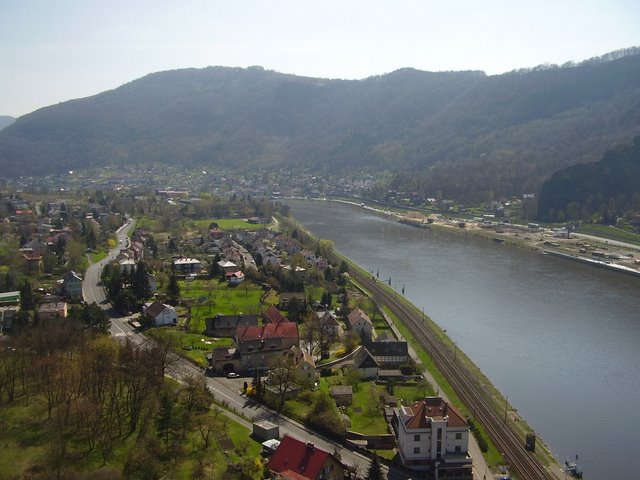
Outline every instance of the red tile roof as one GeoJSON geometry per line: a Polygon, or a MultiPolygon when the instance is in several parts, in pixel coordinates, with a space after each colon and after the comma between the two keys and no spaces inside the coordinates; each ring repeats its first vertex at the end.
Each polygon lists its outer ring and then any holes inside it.
{"type": "Polygon", "coordinates": [[[427,397],[406,408],[407,410],[411,411],[412,415],[405,423],[406,429],[424,429],[430,427],[430,419],[434,418],[441,419],[448,415],[448,420],[447,425],[453,427],[461,427],[468,426],[464,418],[456,408],[445,401],[440,397],[427,397]]]}
{"type": "Polygon", "coordinates": [[[306,443],[289,436],[285,436],[268,463],[268,468],[273,472],[285,474],[290,471],[294,474],[288,477],[298,480],[298,474],[307,479],[315,479],[319,474],[324,464],[331,454],[315,446],[311,443],[306,443]]]}
{"type": "Polygon", "coordinates": [[[268,321],[270,323],[276,324],[282,322],[290,322],[276,307],[272,305],[268,309],[264,314],[264,316],[268,321]]]}
{"type": "Polygon", "coordinates": [[[270,324],[259,326],[238,327],[236,334],[239,341],[262,339],[281,337],[288,338],[297,338],[299,337],[297,325],[295,322],[282,322],[280,323],[270,324]]]}

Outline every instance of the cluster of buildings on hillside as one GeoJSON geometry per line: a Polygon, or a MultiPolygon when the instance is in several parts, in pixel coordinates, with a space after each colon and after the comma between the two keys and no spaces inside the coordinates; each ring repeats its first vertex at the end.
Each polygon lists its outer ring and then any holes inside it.
{"type": "MultiPolygon", "coordinates": [[[[386,332],[376,337],[372,322],[363,310],[354,309],[343,323],[331,311],[321,310],[314,313],[321,326],[326,322],[327,331],[337,339],[347,330],[358,331],[363,343],[349,354],[338,360],[318,364],[300,338],[297,324],[288,320],[274,305],[263,314],[261,325],[256,315],[219,315],[206,319],[206,335],[233,338],[235,346],[215,348],[209,355],[210,373],[225,375],[237,372],[248,375],[264,375],[266,388],[273,388],[271,377],[274,360],[283,357],[289,358],[294,371],[294,379],[286,393],[287,398],[295,397],[299,390],[298,385],[314,385],[321,370],[327,375],[338,369],[355,369],[361,378],[376,381],[393,379],[400,382],[408,378],[397,368],[410,362],[407,343],[398,341],[386,332]]],[[[464,418],[457,409],[439,397],[431,397],[407,406],[400,406],[393,396],[385,395],[385,415],[392,431],[400,462],[407,468],[428,473],[443,478],[471,479],[472,460],[468,453],[469,428],[464,418]]],[[[344,468],[337,457],[315,446],[286,436],[269,461],[269,468],[274,474],[294,480],[343,478],[344,468]]],[[[338,406],[348,406],[352,403],[353,391],[350,385],[331,386],[330,394],[338,406]]]]}

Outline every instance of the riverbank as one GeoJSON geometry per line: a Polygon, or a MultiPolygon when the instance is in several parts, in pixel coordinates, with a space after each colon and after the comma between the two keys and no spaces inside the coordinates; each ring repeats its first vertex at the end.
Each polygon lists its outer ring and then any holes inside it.
{"type": "Polygon", "coordinates": [[[513,247],[529,249],[544,254],[548,251],[552,251],[559,257],[618,273],[640,277],[640,246],[632,244],[574,232],[563,234],[534,224],[530,227],[522,225],[462,219],[447,219],[437,214],[426,215],[413,211],[394,211],[360,202],[339,199],[325,198],[307,200],[328,201],[346,204],[361,208],[375,214],[416,228],[429,229],[441,229],[457,234],[470,236],[513,247]]]}

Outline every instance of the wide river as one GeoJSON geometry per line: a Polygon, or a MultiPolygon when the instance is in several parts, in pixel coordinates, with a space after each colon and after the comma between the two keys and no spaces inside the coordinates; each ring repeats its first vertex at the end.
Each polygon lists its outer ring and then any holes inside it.
{"type": "Polygon", "coordinates": [[[332,202],[286,200],[294,217],[319,238],[333,240],[336,249],[353,261],[387,281],[400,292],[404,288],[406,297],[438,323],[508,399],[509,403],[535,430],[561,462],[576,455],[587,479],[627,480],[640,477],[640,466],[633,464],[640,438],[640,279],[602,270],[534,252],[436,229],[418,229],[377,216],[361,208],[332,202]]]}

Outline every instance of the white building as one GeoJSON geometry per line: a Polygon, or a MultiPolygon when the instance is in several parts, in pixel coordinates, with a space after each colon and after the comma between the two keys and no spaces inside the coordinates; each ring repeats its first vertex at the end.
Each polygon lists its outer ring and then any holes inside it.
{"type": "Polygon", "coordinates": [[[373,325],[371,320],[366,313],[361,310],[360,308],[356,308],[349,313],[348,318],[350,329],[367,339],[371,339],[372,337],[373,325]]]}
{"type": "Polygon", "coordinates": [[[146,306],[144,310],[144,314],[149,317],[155,326],[172,325],[177,325],[177,314],[175,310],[172,306],[164,304],[158,301],[154,301],[146,306]]]}
{"type": "Polygon", "coordinates": [[[440,397],[428,397],[410,406],[405,406],[394,409],[392,424],[396,432],[398,449],[403,465],[411,469],[430,472],[435,478],[442,478],[453,475],[457,479],[472,479],[472,460],[468,451],[470,430],[467,423],[459,411],[440,397]]]}

